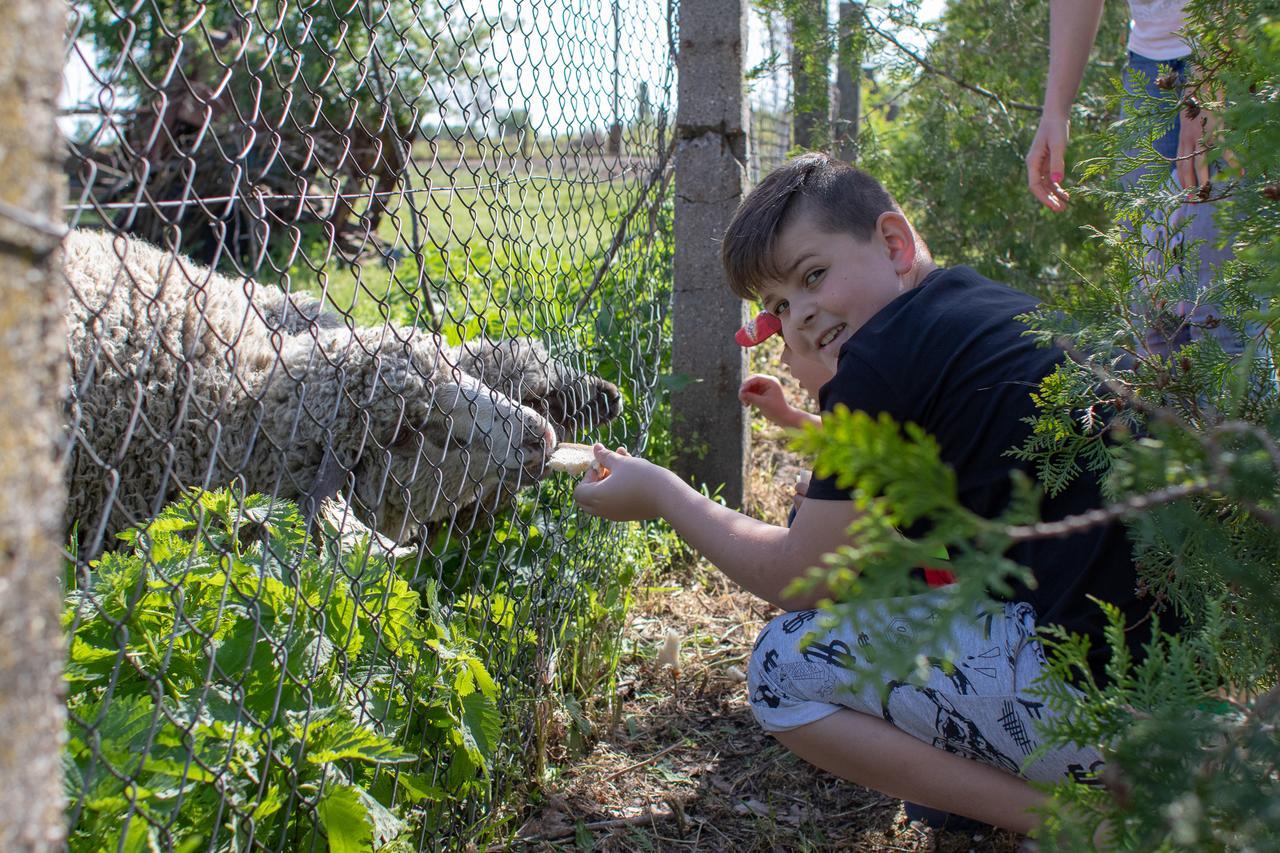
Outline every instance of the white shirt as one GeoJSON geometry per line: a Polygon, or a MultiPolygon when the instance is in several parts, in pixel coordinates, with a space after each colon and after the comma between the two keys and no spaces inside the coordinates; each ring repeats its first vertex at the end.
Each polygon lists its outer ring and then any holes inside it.
{"type": "Polygon", "coordinates": [[[1186,22],[1185,7],[1187,0],[1128,0],[1131,20],[1128,48],[1132,52],[1153,60],[1169,60],[1184,57],[1191,53],[1191,48],[1180,33],[1186,22]]]}

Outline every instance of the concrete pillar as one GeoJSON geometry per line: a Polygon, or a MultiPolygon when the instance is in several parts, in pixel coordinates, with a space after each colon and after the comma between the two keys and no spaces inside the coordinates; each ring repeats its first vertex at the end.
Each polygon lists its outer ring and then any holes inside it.
{"type": "Polygon", "coordinates": [[[65,837],[60,750],[65,727],[61,674],[65,652],[60,626],[65,494],[59,462],[61,443],[61,398],[65,385],[64,287],[55,267],[64,193],[55,120],[56,100],[61,82],[66,6],[58,0],[5,0],[0,5],[0,495],[0,733],[0,851],[60,850],[65,837]]]}
{"type": "Polygon", "coordinates": [[[733,334],[746,318],[747,306],[729,291],[719,258],[720,240],[746,189],[747,106],[743,86],[749,0],[684,0],[679,7],[679,77],[675,167],[675,237],[673,313],[673,373],[694,380],[672,394],[676,473],[720,491],[729,506],[742,506],[749,445],[749,420],[737,398],[737,390],[746,373],[746,353],[733,341],[733,334]]]}

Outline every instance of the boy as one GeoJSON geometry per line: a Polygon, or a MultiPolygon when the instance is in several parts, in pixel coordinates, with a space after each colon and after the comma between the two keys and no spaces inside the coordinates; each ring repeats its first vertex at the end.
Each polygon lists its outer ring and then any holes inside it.
{"type": "MultiPolygon", "coordinates": [[[[1033,570],[1036,588],[1019,587],[997,617],[962,627],[948,642],[957,651],[954,677],[940,672],[922,688],[896,687],[882,707],[878,694],[856,696],[840,682],[842,669],[808,653],[820,647],[856,650],[860,635],[885,637],[893,630],[881,606],[869,601],[858,618],[805,645],[822,591],[786,596],[787,585],[844,543],[857,512],[849,494],[829,478],[814,478],[791,528],[769,526],[706,499],[666,469],[597,447],[597,458],[612,471],[604,480],[589,473],[574,495],[589,512],[618,521],[664,517],[684,539],[739,584],[788,611],[762,631],[750,663],[750,704],[760,724],[797,755],[844,778],[897,797],[1025,833],[1034,827],[1043,797],[1026,782],[1088,777],[1101,758],[1091,747],[1055,749],[1023,769],[1022,762],[1036,747],[1035,722],[1047,712],[1028,691],[1045,664],[1034,627],[1052,622],[1101,641],[1102,616],[1088,595],[1118,604],[1132,625],[1141,621],[1130,545],[1121,527],[1112,523],[1059,539],[1022,544],[1007,554],[1033,570]]],[[[1010,495],[1009,472],[1020,464],[1004,453],[1023,442],[1034,406],[1029,394],[1062,357],[1061,352],[1037,348],[1014,318],[1034,308],[1035,300],[984,279],[968,268],[939,269],[893,199],[873,178],[822,154],[795,158],[766,178],[744,201],[725,234],[722,255],[732,289],[743,298],[757,299],[780,320],[783,335],[798,357],[818,360],[835,374],[820,392],[824,412],[839,404],[919,424],[938,440],[943,459],[955,469],[961,502],[989,518],[1003,509],[1010,495]]],[[[1041,506],[1046,519],[1057,519],[1101,506],[1096,480],[1086,475],[1041,506]]],[[[945,590],[920,595],[921,608],[945,590]]],[[[1100,674],[1104,659],[1090,660],[1100,674]]]]}

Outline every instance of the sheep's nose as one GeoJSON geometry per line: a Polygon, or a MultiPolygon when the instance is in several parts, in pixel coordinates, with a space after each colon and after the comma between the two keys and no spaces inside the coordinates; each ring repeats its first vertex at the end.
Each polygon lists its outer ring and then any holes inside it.
{"type": "Polygon", "coordinates": [[[554,431],[547,422],[540,419],[541,425],[541,431],[531,423],[524,431],[520,450],[544,454],[550,454],[556,445],[557,441],[554,431]]]}

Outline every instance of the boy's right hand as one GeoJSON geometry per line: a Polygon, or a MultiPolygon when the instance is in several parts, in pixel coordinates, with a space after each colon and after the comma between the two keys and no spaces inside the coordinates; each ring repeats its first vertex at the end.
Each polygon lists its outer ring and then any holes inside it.
{"type": "Polygon", "coordinates": [[[589,469],[573,492],[576,503],[591,514],[615,521],[646,520],[662,516],[662,502],[673,490],[681,485],[681,481],[669,471],[647,460],[633,457],[621,446],[614,453],[597,442],[592,448],[599,466],[589,469]]]}
{"type": "Polygon", "coordinates": [[[767,418],[776,424],[788,427],[792,425],[792,408],[786,401],[781,384],[775,377],[757,374],[749,377],[739,387],[739,399],[743,404],[756,408],[767,418]]]}

